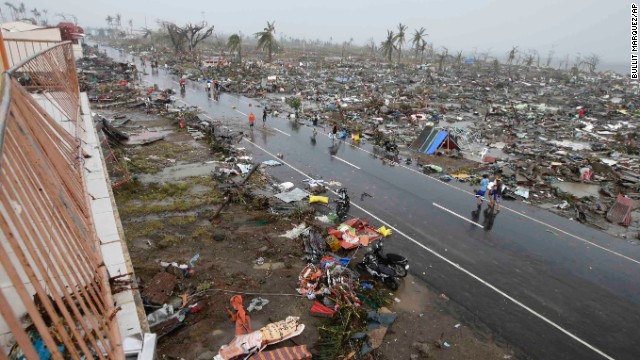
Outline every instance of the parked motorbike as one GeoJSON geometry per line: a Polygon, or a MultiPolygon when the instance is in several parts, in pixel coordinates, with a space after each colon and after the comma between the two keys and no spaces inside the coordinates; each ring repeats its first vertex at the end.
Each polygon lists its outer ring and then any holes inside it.
{"type": "Polygon", "coordinates": [[[364,257],[362,261],[356,265],[357,268],[368,273],[377,280],[382,282],[392,290],[398,290],[400,283],[399,285],[398,275],[394,269],[380,264],[378,262],[375,255],[369,251],[364,257]]]}
{"type": "Polygon", "coordinates": [[[409,266],[407,258],[398,254],[390,253],[383,253],[383,241],[381,240],[376,242],[373,246],[373,253],[379,263],[385,266],[391,267],[395,270],[399,277],[406,277],[408,273],[409,266]]]}
{"type": "Polygon", "coordinates": [[[342,188],[338,190],[338,198],[336,201],[336,214],[339,220],[342,221],[346,218],[348,213],[350,209],[350,199],[347,193],[346,188],[342,188]]]}
{"type": "Polygon", "coordinates": [[[388,140],[386,140],[383,144],[383,148],[389,153],[395,156],[398,156],[399,152],[399,150],[397,144],[388,140]]]}

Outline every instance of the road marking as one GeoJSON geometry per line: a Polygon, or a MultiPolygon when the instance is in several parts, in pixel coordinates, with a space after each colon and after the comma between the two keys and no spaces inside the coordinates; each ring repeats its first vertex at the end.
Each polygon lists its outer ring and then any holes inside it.
{"type": "Polygon", "coordinates": [[[236,109],[234,109],[235,111],[245,116],[249,116],[248,115],[236,109]]]}
{"type": "MultiPolygon", "coordinates": [[[[375,219],[387,227],[415,244],[469,276],[528,312],[538,318],[550,325],[594,352],[609,360],[614,360],[614,358],[605,353],[546,317],[506,293],[495,286],[484,280],[470,271],[442,255],[436,251],[424,245],[380,218],[362,207],[355,203],[350,204],[359,209],[371,217],[375,219]]],[[[246,138],[244,140],[271,156],[300,174],[308,180],[313,180],[313,178],[253,142],[246,138]]],[[[328,189],[333,193],[337,195],[335,191],[328,189]]]]}
{"type": "MultiPolygon", "coordinates": [[[[507,210],[525,218],[547,227],[574,239],[595,247],[611,254],[640,265],[640,260],[635,259],[590,241],[577,235],[568,232],[545,222],[532,217],[516,210],[503,205],[501,208],[507,210]]],[[[441,180],[424,173],[416,170],[394,161],[392,161],[392,164],[397,165],[405,169],[430,179],[456,190],[471,195],[476,195],[469,191],[456,187],[441,180]]],[[[381,158],[380,156],[367,150],[354,146],[352,147],[369,154],[377,158],[381,158]]]]}
{"type": "Polygon", "coordinates": [[[466,218],[465,217],[454,212],[436,203],[432,203],[432,205],[441,209],[451,214],[464,220],[481,228],[484,228],[484,226],[466,218]]]}
{"type": "Polygon", "coordinates": [[[333,158],[338,160],[351,166],[359,170],[361,170],[360,167],[357,166],[347,161],[336,156],[332,156],[333,158]]]}
{"type": "Polygon", "coordinates": [[[208,119],[211,120],[212,120],[214,119],[207,114],[208,113],[203,113],[202,115],[208,119]]]}
{"type": "Polygon", "coordinates": [[[287,136],[291,136],[291,135],[274,127],[271,128],[287,136]]]}
{"type": "Polygon", "coordinates": [[[242,99],[238,96],[237,97],[233,97],[235,98],[239,101],[243,102],[244,103],[249,104],[251,103],[242,99]]]}
{"type": "Polygon", "coordinates": [[[178,84],[179,84],[179,82],[175,80],[171,80],[173,83],[178,84]]]}

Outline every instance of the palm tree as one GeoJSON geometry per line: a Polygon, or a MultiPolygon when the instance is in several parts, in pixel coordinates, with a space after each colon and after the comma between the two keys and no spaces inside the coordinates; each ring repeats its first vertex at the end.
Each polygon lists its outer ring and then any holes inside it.
{"type": "Polygon", "coordinates": [[[27,10],[25,4],[22,2],[19,4],[18,11],[21,16],[21,18],[25,18],[26,16],[26,12],[27,10]]]}
{"type": "Polygon", "coordinates": [[[3,3],[11,10],[12,18],[13,20],[17,20],[18,16],[18,8],[10,2],[6,1],[8,2],[3,3]]]}
{"type": "Polygon", "coordinates": [[[121,23],[122,17],[121,19],[121,14],[117,13],[119,14],[116,14],[115,19],[114,17],[115,25],[116,25],[118,30],[121,28],[121,23]]]}
{"type": "Polygon", "coordinates": [[[242,63],[242,38],[237,34],[232,34],[228,39],[227,46],[229,50],[230,51],[232,52],[237,50],[239,62],[242,63]]]}
{"type": "Polygon", "coordinates": [[[426,43],[425,38],[429,34],[426,34],[426,29],[423,27],[419,28],[421,29],[416,29],[414,32],[413,37],[411,41],[412,42],[412,46],[416,52],[417,55],[417,53],[421,53],[423,58],[426,47],[426,43]]]}
{"type": "Polygon", "coordinates": [[[130,30],[130,34],[133,34],[133,21],[134,20],[130,19],[129,18],[128,23],[130,30]]]}
{"type": "Polygon", "coordinates": [[[263,50],[267,49],[268,53],[268,62],[272,62],[272,56],[273,50],[277,48],[277,44],[274,36],[275,32],[274,22],[267,22],[267,27],[263,31],[255,33],[254,35],[258,40],[257,48],[259,48],[263,50]]]}
{"type": "Polygon", "coordinates": [[[40,23],[40,18],[41,14],[36,7],[31,10],[32,15],[33,14],[36,24],[36,25],[40,23]]]}
{"type": "Polygon", "coordinates": [[[398,32],[395,36],[394,40],[396,47],[398,51],[398,60],[400,61],[401,57],[402,47],[405,43],[405,39],[406,31],[408,27],[407,26],[402,24],[403,23],[399,23],[398,26],[398,32]]]}
{"type": "Polygon", "coordinates": [[[381,45],[380,50],[385,57],[387,57],[390,63],[392,62],[392,56],[395,49],[396,49],[395,45],[395,41],[396,36],[393,31],[389,30],[387,30],[387,35],[386,40],[381,43],[381,45]]]}
{"type": "Polygon", "coordinates": [[[48,25],[48,11],[47,9],[43,9],[42,12],[42,17],[43,17],[42,21],[42,25],[48,25]]]}
{"type": "Polygon", "coordinates": [[[515,59],[516,55],[518,52],[518,48],[517,46],[513,46],[511,50],[508,53],[507,63],[510,65],[512,64],[514,59],[515,59]]]}
{"type": "Polygon", "coordinates": [[[105,20],[106,20],[106,21],[110,28],[111,26],[112,28],[113,22],[113,17],[110,15],[108,15],[105,20]]]}

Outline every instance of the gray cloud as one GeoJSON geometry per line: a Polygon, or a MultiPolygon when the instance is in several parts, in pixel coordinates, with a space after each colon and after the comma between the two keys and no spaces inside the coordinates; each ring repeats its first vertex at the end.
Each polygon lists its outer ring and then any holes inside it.
{"type": "Polygon", "coordinates": [[[627,65],[629,56],[630,3],[621,1],[577,0],[562,1],[552,0],[523,1],[511,0],[461,0],[457,1],[433,0],[350,0],[324,0],[316,2],[284,0],[274,1],[252,0],[233,1],[197,0],[172,1],[98,0],[89,1],[83,0],[32,0],[25,3],[28,8],[48,8],[51,19],[57,12],[74,13],[84,26],[105,26],[107,14],[121,13],[124,24],[132,18],[136,29],[144,25],[155,26],[156,19],[166,19],[181,23],[188,21],[199,21],[204,18],[225,33],[240,31],[247,35],[263,29],[266,20],[275,20],[278,34],[300,38],[343,41],[353,38],[356,43],[364,44],[370,37],[380,42],[388,29],[395,29],[400,21],[412,30],[424,26],[429,34],[429,40],[436,46],[446,46],[452,50],[462,50],[466,52],[491,50],[494,55],[502,56],[515,44],[522,50],[537,49],[543,57],[551,48],[555,48],[557,56],[596,53],[603,59],[603,63],[627,65]]]}

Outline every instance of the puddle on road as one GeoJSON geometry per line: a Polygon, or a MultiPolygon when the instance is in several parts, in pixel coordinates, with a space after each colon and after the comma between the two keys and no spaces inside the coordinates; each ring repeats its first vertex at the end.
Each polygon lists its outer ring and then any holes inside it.
{"type": "Polygon", "coordinates": [[[561,190],[569,193],[574,195],[579,198],[591,196],[599,197],[599,192],[600,186],[593,184],[576,183],[568,182],[553,183],[552,186],[561,190]]]}
{"type": "Polygon", "coordinates": [[[165,182],[178,181],[185,178],[196,176],[204,176],[211,175],[216,167],[221,165],[218,163],[191,163],[189,164],[180,164],[173,166],[164,168],[163,170],[155,174],[142,174],[138,176],[138,180],[144,183],[165,182]]]}

